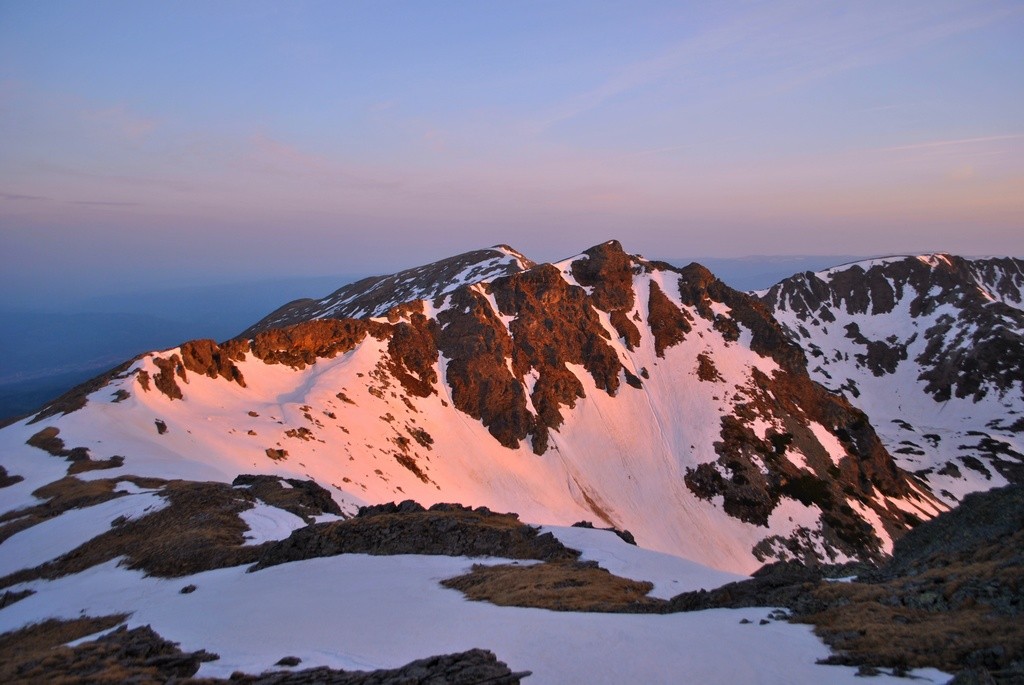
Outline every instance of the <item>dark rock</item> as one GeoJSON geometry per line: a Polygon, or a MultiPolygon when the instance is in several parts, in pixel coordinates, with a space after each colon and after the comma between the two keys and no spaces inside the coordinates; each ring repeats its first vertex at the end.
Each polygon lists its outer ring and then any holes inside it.
{"type": "MultiPolygon", "coordinates": [[[[892,560],[882,571],[888,577],[922,571],[950,557],[966,560],[979,557],[980,550],[998,540],[1007,540],[1024,529],[1024,486],[1010,485],[983,493],[968,494],[954,510],[919,525],[895,543],[892,560]]],[[[1020,550],[1019,557],[1024,558],[1024,550],[1020,550]]]]}
{"type": "Polygon", "coordinates": [[[0,609],[5,608],[25,598],[35,594],[34,590],[27,589],[19,591],[6,591],[0,594],[0,609]]]}
{"type": "Polygon", "coordinates": [[[688,314],[674,305],[660,288],[656,282],[650,281],[648,304],[648,324],[654,338],[656,355],[663,357],[666,349],[684,340],[686,334],[692,330],[688,314]]]}
{"type": "Polygon", "coordinates": [[[995,679],[989,671],[983,668],[970,668],[958,672],[953,679],[948,682],[947,685],[999,685],[995,679]]]}
{"type": "Polygon", "coordinates": [[[367,672],[337,670],[323,667],[300,671],[270,672],[255,676],[238,673],[232,675],[230,682],[255,685],[410,685],[515,685],[531,673],[527,672],[514,673],[491,652],[479,649],[473,649],[463,653],[431,657],[412,662],[400,668],[367,672]]]}
{"type": "Polygon", "coordinates": [[[295,514],[308,523],[313,523],[313,517],[324,514],[342,515],[339,505],[333,499],[330,492],[312,480],[305,480],[282,478],[276,476],[243,474],[236,477],[232,482],[232,486],[247,486],[250,492],[263,502],[295,514]],[[287,483],[290,487],[283,487],[282,483],[287,483]]]}
{"type": "MultiPolygon", "coordinates": [[[[622,530],[612,527],[607,527],[605,528],[596,528],[597,529],[612,532],[625,542],[628,544],[635,546],[637,545],[635,538],[629,530],[622,530]]],[[[572,527],[595,529],[595,527],[590,521],[581,521],[573,524],[572,527]]]]}
{"type": "Polygon", "coordinates": [[[539,534],[537,529],[520,523],[516,516],[449,505],[442,509],[425,510],[416,503],[408,500],[400,504],[389,504],[363,508],[358,516],[345,521],[311,525],[297,530],[284,540],[265,544],[253,571],[291,561],[349,553],[384,555],[391,554],[428,554],[454,556],[482,556],[541,560],[574,559],[579,553],[564,547],[551,533],[539,534]]]}

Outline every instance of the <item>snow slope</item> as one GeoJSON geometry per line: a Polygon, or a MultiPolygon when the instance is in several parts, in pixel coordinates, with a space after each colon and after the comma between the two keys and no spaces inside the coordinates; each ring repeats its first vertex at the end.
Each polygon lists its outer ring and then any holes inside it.
{"type": "MultiPolygon", "coordinates": [[[[365,670],[396,667],[418,658],[479,647],[491,650],[514,671],[533,671],[527,683],[679,683],[860,683],[854,668],[816,665],[829,651],[805,626],[773,621],[761,626],[770,609],[716,610],[666,615],[591,614],[502,607],[466,600],[459,592],[441,587],[437,581],[464,573],[480,559],[422,556],[369,556],[356,554],[289,563],[248,574],[243,567],[221,569],[172,580],[148,578],[108,563],[56,581],[32,583],[37,593],[0,611],[0,633],[44,618],[129,612],[128,627],[148,625],[186,651],[205,649],[221,657],[202,666],[197,676],[228,677],[237,670],[255,674],[271,668],[282,656],[299,656],[302,669],[317,666],[365,670]],[[196,585],[194,593],[179,593],[185,585],[196,585]]],[[[651,568],[648,555],[623,543],[616,556],[639,577],[651,568]]],[[[949,676],[931,669],[913,672],[920,682],[945,682],[949,676]]],[[[604,545],[583,548],[586,556],[603,556],[604,545]]],[[[589,530],[575,542],[612,534],[589,530]]],[[[904,682],[885,675],[871,682],[904,682]]],[[[666,566],[657,564],[652,579],[666,566]]],[[[695,589],[685,580],[680,588],[695,589]]]]}

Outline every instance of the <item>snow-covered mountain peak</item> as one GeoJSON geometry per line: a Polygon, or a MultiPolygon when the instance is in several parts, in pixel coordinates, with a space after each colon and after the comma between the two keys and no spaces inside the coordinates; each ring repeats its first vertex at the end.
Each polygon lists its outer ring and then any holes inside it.
{"type": "Polygon", "coordinates": [[[1024,289],[1024,260],[1009,258],[970,259],[940,253],[857,262],[816,273],[797,274],[758,294],[794,340],[808,352],[811,376],[865,410],[902,466],[923,476],[952,503],[970,491],[1024,480],[1024,448],[1020,436],[1024,426],[1024,312],[1021,306],[1024,289]]]}
{"type": "Polygon", "coordinates": [[[279,328],[270,316],[248,334],[220,345],[202,340],[147,355],[88,388],[87,403],[63,402],[13,431],[23,441],[42,428],[57,428],[68,443],[103,454],[115,448],[131,473],[177,478],[194,469],[206,478],[230,481],[241,472],[314,479],[331,490],[344,507],[408,497],[424,502],[455,501],[521,513],[524,520],[565,525],[584,518],[631,530],[643,544],[735,571],[750,571],[764,560],[782,558],[831,559],[878,557],[912,521],[928,518],[941,509],[889,456],[862,413],[810,381],[804,354],[758,300],[727,286],[698,264],[681,269],[628,254],[617,241],[608,241],[558,264],[533,265],[505,247],[471,253],[386,277],[395,289],[384,296],[379,278],[332,302],[308,303],[285,312],[293,324],[279,328]],[[337,317],[348,305],[370,313],[360,318],[337,317]]]}

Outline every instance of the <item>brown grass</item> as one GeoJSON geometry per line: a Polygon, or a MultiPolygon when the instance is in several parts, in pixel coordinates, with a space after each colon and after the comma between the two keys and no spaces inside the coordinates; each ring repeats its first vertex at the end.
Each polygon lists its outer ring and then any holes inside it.
{"type": "Polygon", "coordinates": [[[982,605],[942,612],[890,604],[891,591],[887,587],[850,583],[846,584],[824,584],[815,591],[815,597],[830,603],[829,607],[816,613],[800,617],[799,621],[813,624],[817,634],[839,653],[827,659],[830,663],[863,664],[901,668],[933,667],[954,673],[969,664],[998,669],[1024,654],[1024,625],[1019,616],[998,615],[982,605]],[[997,644],[1002,650],[1002,656],[990,652],[997,644]]]}
{"type": "Polygon", "coordinates": [[[56,427],[51,426],[42,429],[30,437],[25,443],[29,445],[45,451],[52,456],[64,458],[71,462],[67,472],[69,476],[88,471],[121,467],[125,458],[121,456],[114,456],[105,460],[92,460],[88,448],[80,447],[66,449],[64,441],[59,436],[60,430],[56,427]]]}
{"type": "MultiPolygon", "coordinates": [[[[211,569],[253,562],[259,556],[260,546],[242,547],[247,526],[237,514],[251,507],[255,497],[246,491],[233,489],[229,484],[171,481],[164,486],[163,493],[170,502],[167,507],[141,518],[129,520],[96,537],[57,559],[37,567],[16,572],[0,579],[0,588],[40,578],[51,579],[78,572],[119,557],[126,557],[125,566],[162,577],[177,577],[211,569]]],[[[95,497],[111,493],[114,481],[94,481],[85,483],[76,479],[63,479],[64,490],[93,490],[95,497]],[[73,486],[65,481],[77,481],[73,486]]]]}
{"type": "Polygon", "coordinates": [[[645,596],[654,588],[650,582],[620,578],[590,562],[558,561],[525,566],[513,564],[488,566],[475,564],[468,574],[442,581],[443,586],[461,591],[469,598],[476,601],[487,601],[497,605],[541,608],[559,611],[616,612],[658,606],[662,602],[645,596]]]}
{"type": "Polygon", "coordinates": [[[0,543],[17,533],[41,522],[59,515],[71,509],[89,506],[122,496],[126,493],[113,492],[117,481],[111,480],[84,481],[71,477],[66,477],[35,490],[32,495],[47,501],[33,507],[9,511],[0,516],[0,543]]]}
{"type": "Polygon", "coordinates": [[[124,457],[115,455],[108,459],[102,460],[97,460],[89,459],[76,461],[71,464],[67,470],[68,475],[74,475],[89,471],[117,468],[123,465],[124,461],[124,457]]]}
{"type": "MultiPolygon", "coordinates": [[[[127,615],[111,615],[102,617],[85,617],[68,620],[52,619],[0,635],[0,682],[10,683],[21,682],[38,682],[43,673],[39,670],[57,653],[67,654],[73,650],[62,646],[67,643],[114,627],[126,620],[127,615]]],[[[47,682],[55,682],[47,678],[47,682]]]]}

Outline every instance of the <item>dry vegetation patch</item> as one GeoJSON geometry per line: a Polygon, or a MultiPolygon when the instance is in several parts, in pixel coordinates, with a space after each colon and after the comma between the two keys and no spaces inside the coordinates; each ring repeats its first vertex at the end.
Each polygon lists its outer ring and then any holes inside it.
{"type": "Polygon", "coordinates": [[[35,506],[6,512],[0,516],[0,544],[17,533],[44,521],[60,515],[72,509],[88,507],[129,494],[115,491],[116,484],[123,480],[135,483],[141,487],[158,487],[165,482],[157,479],[144,479],[133,477],[85,481],[69,476],[39,488],[31,494],[45,501],[35,506]]]}
{"type": "Polygon", "coordinates": [[[443,586],[461,591],[469,598],[476,601],[487,601],[497,605],[541,608],[559,611],[617,612],[643,610],[660,606],[664,602],[645,596],[654,588],[652,583],[621,578],[599,567],[596,562],[561,561],[528,565],[509,564],[499,565],[474,565],[470,573],[442,581],[443,586]]]}
{"type": "MultiPolygon", "coordinates": [[[[407,685],[411,683],[445,683],[451,685],[515,685],[530,672],[514,673],[491,652],[479,649],[421,659],[395,669],[372,671],[347,671],[323,667],[292,671],[269,671],[256,675],[234,672],[229,679],[192,678],[203,662],[217,660],[218,656],[205,651],[183,652],[177,644],[165,640],[148,626],[128,629],[125,625],[103,636],[69,647],[66,643],[112,628],[125,621],[126,616],[116,615],[96,618],[86,617],[69,620],[50,620],[0,635],[0,681],[7,683],[133,683],[137,685],[180,683],[211,685],[223,683],[271,685],[309,685],[313,683],[329,683],[333,685],[407,685]]],[[[278,665],[298,664],[299,659],[285,656],[278,665]]]]}
{"type": "Polygon", "coordinates": [[[0,466],[0,488],[4,488],[15,484],[25,479],[21,475],[10,475],[3,466],[0,466]]]}
{"type": "MultiPolygon", "coordinates": [[[[67,449],[63,440],[59,436],[60,431],[57,427],[49,426],[32,435],[25,443],[29,445],[45,451],[53,456],[64,458],[71,462],[67,472],[69,476],[88,471],[115,468],[122,466],[124,461],[124,457],[116,455],[104,460],[96,460],[92,459],[88,449],[83,447],[78,447],[67,449]]],[[[19,481],[22,477],[17,477],[19,481]]]]}
{"type": "Polygon", "coordinates": [[[832,664],[885,666],[900,669],[932,667],[954,673],[966,667],[1000,671],[1024,655],[1024,625],[1019,616],[997,615],[991,608],[980,604],[948,611],[936,611],[906,606],[900,601],[893,602],[892,588],[856,583],[825,584],[814,591],[814,598],[826,606],[818,612],[798,616],[800,622],[813,624],[816,633],[838,652],[824,661],[832,664]]]}
{"type": "MultiPolygon", "coordinates": [[[[143,517],[115,523],[111,529],[58,558],[34,568],[22,570],[0,579],[0,588],[40,578],[51,579],[75,573],[119,557],[125,557],[125,566],[163,577],[175,577],[255,561],[259,547],[243,547],[246,525],[237,514],[253,506],[254,495],[226,484],[173,481],[164,485],[162,495],[168,499],[168,506],[143,517]]],[[[71,490],[94,489],[93,502],[122,494],[112,492],[113,481],[78,482],[71,490]]]]}
{"type": "Polygon", "coordinates": [[[53,619],[0,635],[0,681],[7,683],[24,682],[38,682],[43,679],[53,681],[45,676],[47,669],[74,650],[63,646],[69,642],[115,627],[125,621],[127,615],[113,615],[101,617],[84,617],[68,620],[53,619]]]}
{"type": "Polygon", "coordinates": [[[342,513],[326,490],[312,481],[286,479],[286,488],[278,477],[241,475],[231,484],[210,482],[167,481],[134,477],[88,481],[67,477],[36,490],[33,494],[47,500],[38,506],[0,515],[0,542],[14,534],[72,509],[90,506],[130,494],[114,490],[123,479],[143,488],[160,488],[167,501],[166,507],[135,519],[115,518],[110,530],[82,544],[65,555],[34,568],[22,570],[0,579],[0,588],[40,578],[51,579],[74,573],[119,557],[125,557],[124,565],[161,577],[177,577],[211,569],[256,562],[260,555],[261,546],[244,546],[248,525],[238,516],[259,500],[292,513],[311,523],[316,515],[342,513]]]}

